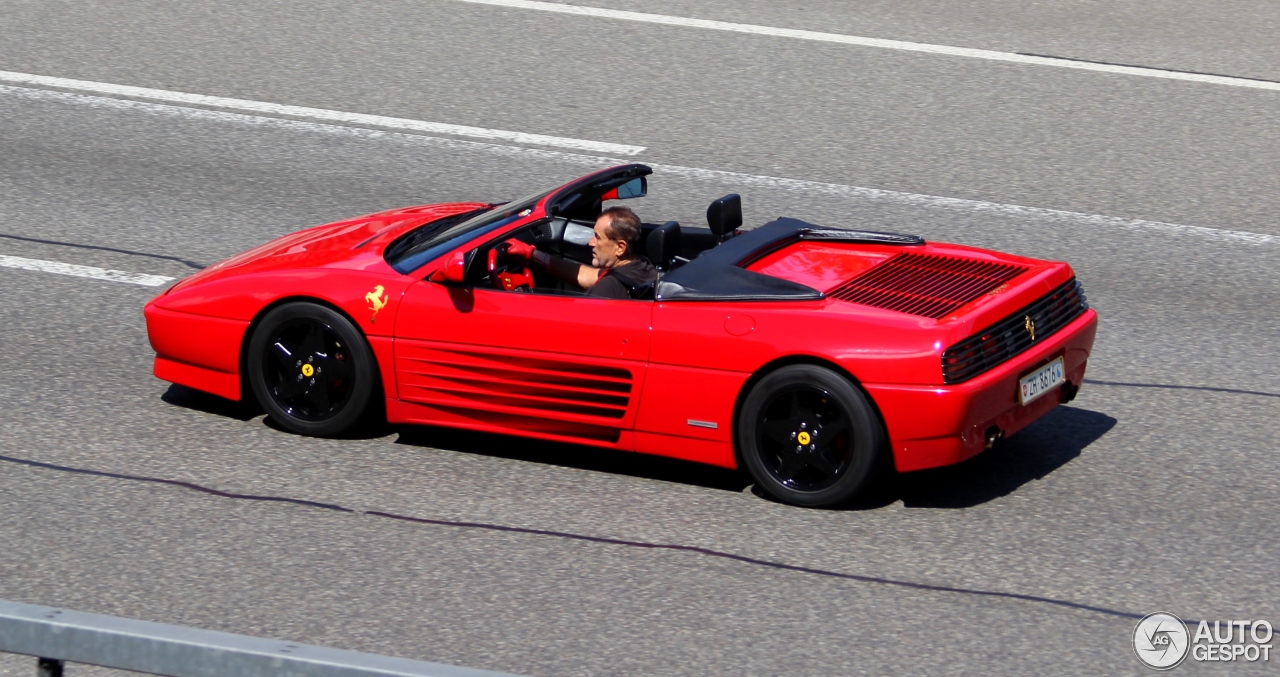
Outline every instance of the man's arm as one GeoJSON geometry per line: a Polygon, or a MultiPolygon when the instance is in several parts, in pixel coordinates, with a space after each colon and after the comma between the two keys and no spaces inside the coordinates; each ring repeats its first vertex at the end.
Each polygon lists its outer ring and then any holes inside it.
{"type": "Polygon", "coordinates": [[[600,270],[593,267],[551,255],[540,250],[536,250],[532,253],[531,260],[550,271],[554,276],[563,281],[576,284],[585,290],[589,290],[598,282],[600,270]]]}

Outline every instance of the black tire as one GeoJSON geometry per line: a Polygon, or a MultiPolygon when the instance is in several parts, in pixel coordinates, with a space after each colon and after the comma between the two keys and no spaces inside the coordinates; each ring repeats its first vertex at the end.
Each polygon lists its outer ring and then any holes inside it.
{"type": "Polygon", "coordinates": [[[881,421],[865,395],[847,379],[832,370],[815,365],[801,364],[781,368],[764,376],[751,390],[743,403],[737,425],[737,439],[743,462],[761,490],[779,501],[804,507],[832,507],[849,501],[865,488],[880,466],[885,438],[881,421]]]}
{"type": "Polygon", "coordinates": [[[377,380],[374,357],[363,336],[344,316],[329,308],[308,302],[293,302],[271,309],[258,325],[250,339],[247,356],[247,376],[256,399],[273,421],[288,431],[313,437],[331,437],[341,435],[361,420],[372,398],[377,380]]]}

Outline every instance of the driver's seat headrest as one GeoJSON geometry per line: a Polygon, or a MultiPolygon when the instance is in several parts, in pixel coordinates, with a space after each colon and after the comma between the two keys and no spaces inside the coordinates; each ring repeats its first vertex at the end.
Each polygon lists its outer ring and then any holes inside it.
{"type": "Polygon", "coordinates": [[[737,194],[729,194],[711,203],[707,210],[707,220],[711,231],[718,239],[722,239],[727,235],[733,232],[743,224],[741,205],[741,197],[737,194]]]}
{"type": "Polygon", "coordinates": [[[670,268],[672,261],[680,252],[680,227],[677,221],[669,221],[654,228],[649,234],[646,241],[646,254],[652,264],[661,271],[666,271],[670,268]]]}

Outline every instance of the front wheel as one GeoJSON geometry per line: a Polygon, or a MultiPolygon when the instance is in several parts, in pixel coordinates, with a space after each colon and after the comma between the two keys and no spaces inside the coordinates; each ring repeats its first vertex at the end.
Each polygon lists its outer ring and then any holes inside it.
{"type": "Polygon", "coordinates": [[[784,367],[765,376],[754,386],[743,403],[738,420],[738,443],[744,463],[762,491],[783,502],[806,507],[830,507],[849,501],[865,487],[877,468],[884,444],[884,435],[881,421],[864,394],[844,377],[825,367],[804,364],[784,367]]]}
{"type": "Polygon", "coordinates": [[[272,309],[261,321],[251,337],[247,357],[248,378],[255,397],[271,418],[283,428],[299,434],[318,437],[337,436],[348,430],[361,419],[372,397],[376,378],[372,353],[360,332],[344,316],[329,308],[312,303],[294,302],[272,309]]]}

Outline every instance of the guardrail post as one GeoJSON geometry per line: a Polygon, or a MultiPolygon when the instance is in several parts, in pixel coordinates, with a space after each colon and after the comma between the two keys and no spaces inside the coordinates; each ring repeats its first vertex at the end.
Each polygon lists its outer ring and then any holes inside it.
{"type": "Polygon", "coordinates": [[[63,677],[64,671],[64,662],[60,660],[40,657],[37,661],[37,677],[63,677]]]}

